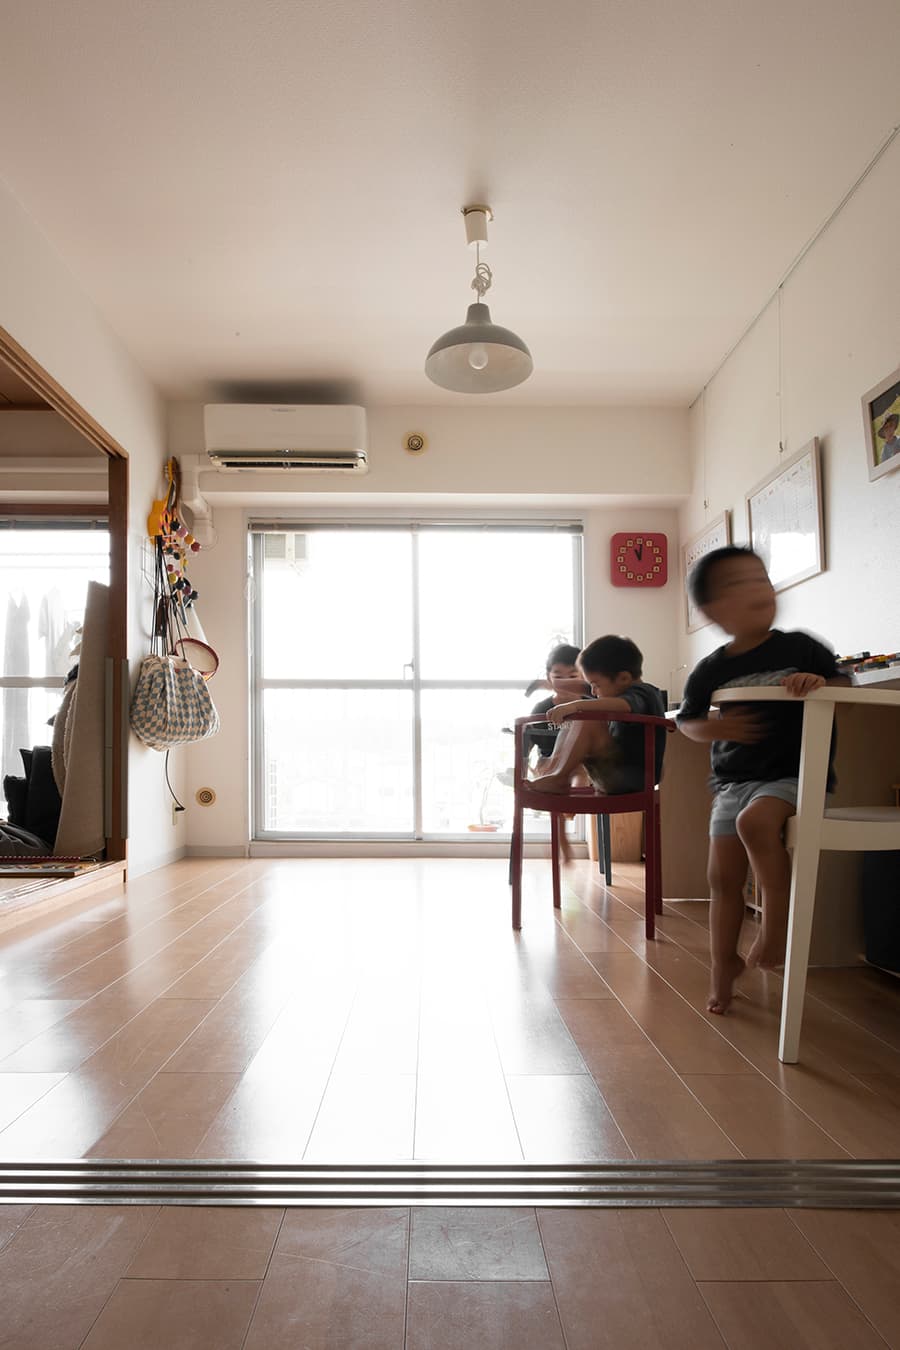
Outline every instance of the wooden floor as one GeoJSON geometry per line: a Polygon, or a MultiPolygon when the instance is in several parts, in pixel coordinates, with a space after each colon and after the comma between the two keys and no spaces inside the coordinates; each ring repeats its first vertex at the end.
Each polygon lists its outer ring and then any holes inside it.
{"type": "Polygon", "coordinates": [[[714,1019],[702,1012],[707,987],[705,905],[669,905],[655,944],[642,938],[640,868],[620,868],[607,891],[587,863],[576,865],[558,922],[552,914],[547,863],[527,863],[524,929],[512,934],[504,863],[498,860],[308,860],[184,862],[139,879],[115,898],[82,902],[0,939],[0,1158],[142,1157],[375,1162],[402,1159],[453,1161],[900,1157],[900,994],[896,980],[869,968],[812,972],[800,1066],[782,1066],[775,1057],[780,977],[748,975],[733,1015],[714,1019]]]}
{"type": "MultiPolygon", "coordinates": [[[[83,901],[0,939],[0,1158],[185,1157],[370,1162],[412,1158],[457,1161],[900,1156],[900,999],[895,981],[868,969],[812,974],[801,1066],[782,1067],[775,1057],[779,978],[749,977],[733,1016],[713,1020],[701,1012],[707,985],[704,905],[668,906],[656,944],[642,939],[640,869],[620,868],[607,891],[586,863],[575,868],[558,922],[553,918],[548,864],[527,863],[524,931],[511,934],[504,863],[495,860],[184,862],[131,883],[124,896],[83,901]]],[[[0,1345],[15,1350],[357,1350],[851,1350],[900,1345],[900,1213],[799,1210],[266,1209],[0,1206],[0,1345]]]]}
{"type": "Polygon", "coordinates": [[[900,1214],[831,1211],[419,1209],[325,1210],[48,1207],[29,1212],[0,1207],[0,1345],[15,1350],[433,1350],[829,1350],[878,1350],[900,1346],[900,1214]]]}

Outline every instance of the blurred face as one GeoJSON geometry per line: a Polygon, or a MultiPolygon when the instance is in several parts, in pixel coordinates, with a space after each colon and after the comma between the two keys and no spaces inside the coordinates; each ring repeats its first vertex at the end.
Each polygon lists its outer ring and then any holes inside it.
{"type": "Polygon", "coordinates": [[[776,609],[775,593],[763,563],[756,557],[749,555],[725,559],[716,565],[711,578],[712,597],[702,608],[704,613],[726,632],[734,636],[751,635],[768,631],[772,626],[776,609]]]}
{"type": "Polygon", "coordinates": [[[884,439],[891,439],[895,434],[900,423],[900,419],[895,416],[892,416],[885,419],[877,434],[884,439]]]}
{"type": "Polygon", "coordinates": [[[569,665],[562,663],[554,663],[549,668],[547,674],[548,679],[553,687],[559,680],[570,680],[580,678],[578,670],[575,665],[569,665]]]}
{"type": "Polygon", "coordinates": [[[591,693],[598,698],[614,698],[619,696],[623,690],[633,683],[633,678],[629,672],[620,672],[614,676],[597,672],[584,672],[584,679],[590,685],[591,693]]]}

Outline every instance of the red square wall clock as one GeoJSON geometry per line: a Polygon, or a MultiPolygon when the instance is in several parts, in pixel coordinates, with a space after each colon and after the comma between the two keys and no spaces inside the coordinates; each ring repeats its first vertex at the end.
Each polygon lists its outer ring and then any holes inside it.
{"type": "Polygon", "coordinates": [[[611,538],[611,580],[613,585],[621,587],[639,587],[644,589],[664,586],[667,581],[667,538],[665,534],[653,531],[629,531],[614,534],[611,538]]]}

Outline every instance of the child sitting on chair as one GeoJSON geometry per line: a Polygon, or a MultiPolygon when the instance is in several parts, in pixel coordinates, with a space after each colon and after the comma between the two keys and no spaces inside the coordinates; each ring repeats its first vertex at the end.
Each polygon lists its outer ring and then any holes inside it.
{"type": "MultiPolygon", "coordinates": [[[[606,794],[622,794],[644,789],[644,725],[639,723],[592,720],[564,721],[573,710],[588,706],[591,710],[665,716],[665,705],[660,690],[642,680],[642,653],[632,639],[608,634],[590,643],[578,656],[578,667],[594,698],[588,702],[581,700],[560,704],[548,711],[548,721],[563,727],[551,756],[537,765],[535,775],[541,791],[565,793],[582,767],[596,788],[606,794]]],[[[661,770],[665,731],[656,730],[655,776],[657,781],[661,770]]]]}
{"type": "MultiPolygon", "coordinates": [[[[586,696],[590,690],[576,668],[580,649],[570,644],[559,644],[552,649],[546,659],[546,678],[533,681],[526,690],[526,696],[530,696],[539,688],[552,690],[551,696],[534,705],[531,711],[533,715],[545,714],[562,703],[586,696]]],[[[552,755],[559,732],[556,727],[534,725],[526,729],[524,744],[526,760],[535,745],[542,759],[552,755]]]]}
{"type": "MultiPolygon", "coordinates": [[[[709,874],[712,981],[707,1010],[718,1015],[728,1011],[735,981],[746,967],[737,950],[744,914],[743,890],[749,860],[761,890],[763,922],[745,964],[764,968],[783,964],[785,957],[791,866],[783,840],[784,825],[796,809],[802,727],[801,697],[826,684],[850,684],[846,676],[838,674],[834,653],[808,634],[772,629],[776,608],[775,592],[761,558],[748,548],[730,546],[709,552],[696,563],[687,580],[692,602],[732,638],[700,662],[689,677],[677,719],[679,729],[692,740],[710,743],[714,797],[710,820],[709,874]],[[727,704],[718,714],[710,712],[711,695],[718,687],[779,684],[798,698],[798,705],[727,704]]],[[[834,779],[829,765],[829,787],[834,779]]]]}

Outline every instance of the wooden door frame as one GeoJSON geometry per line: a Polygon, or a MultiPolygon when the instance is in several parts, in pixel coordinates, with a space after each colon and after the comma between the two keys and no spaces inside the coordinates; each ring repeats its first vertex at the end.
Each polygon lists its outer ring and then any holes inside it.
{"type": "Polygon", "coordinates": [[[121,862],[127,859],[127,734],[126,715],[128,703],[127,644],[128,620],[128,579],[127,570],[129,483],[127,451],[4,329],[0,326],[0,358],[93,446],[108,458],[108,496],[107,509],[110,538],[109,655],[112,659],[112,766],[110,834],[107,839],[107,861],[121,862]]]}

